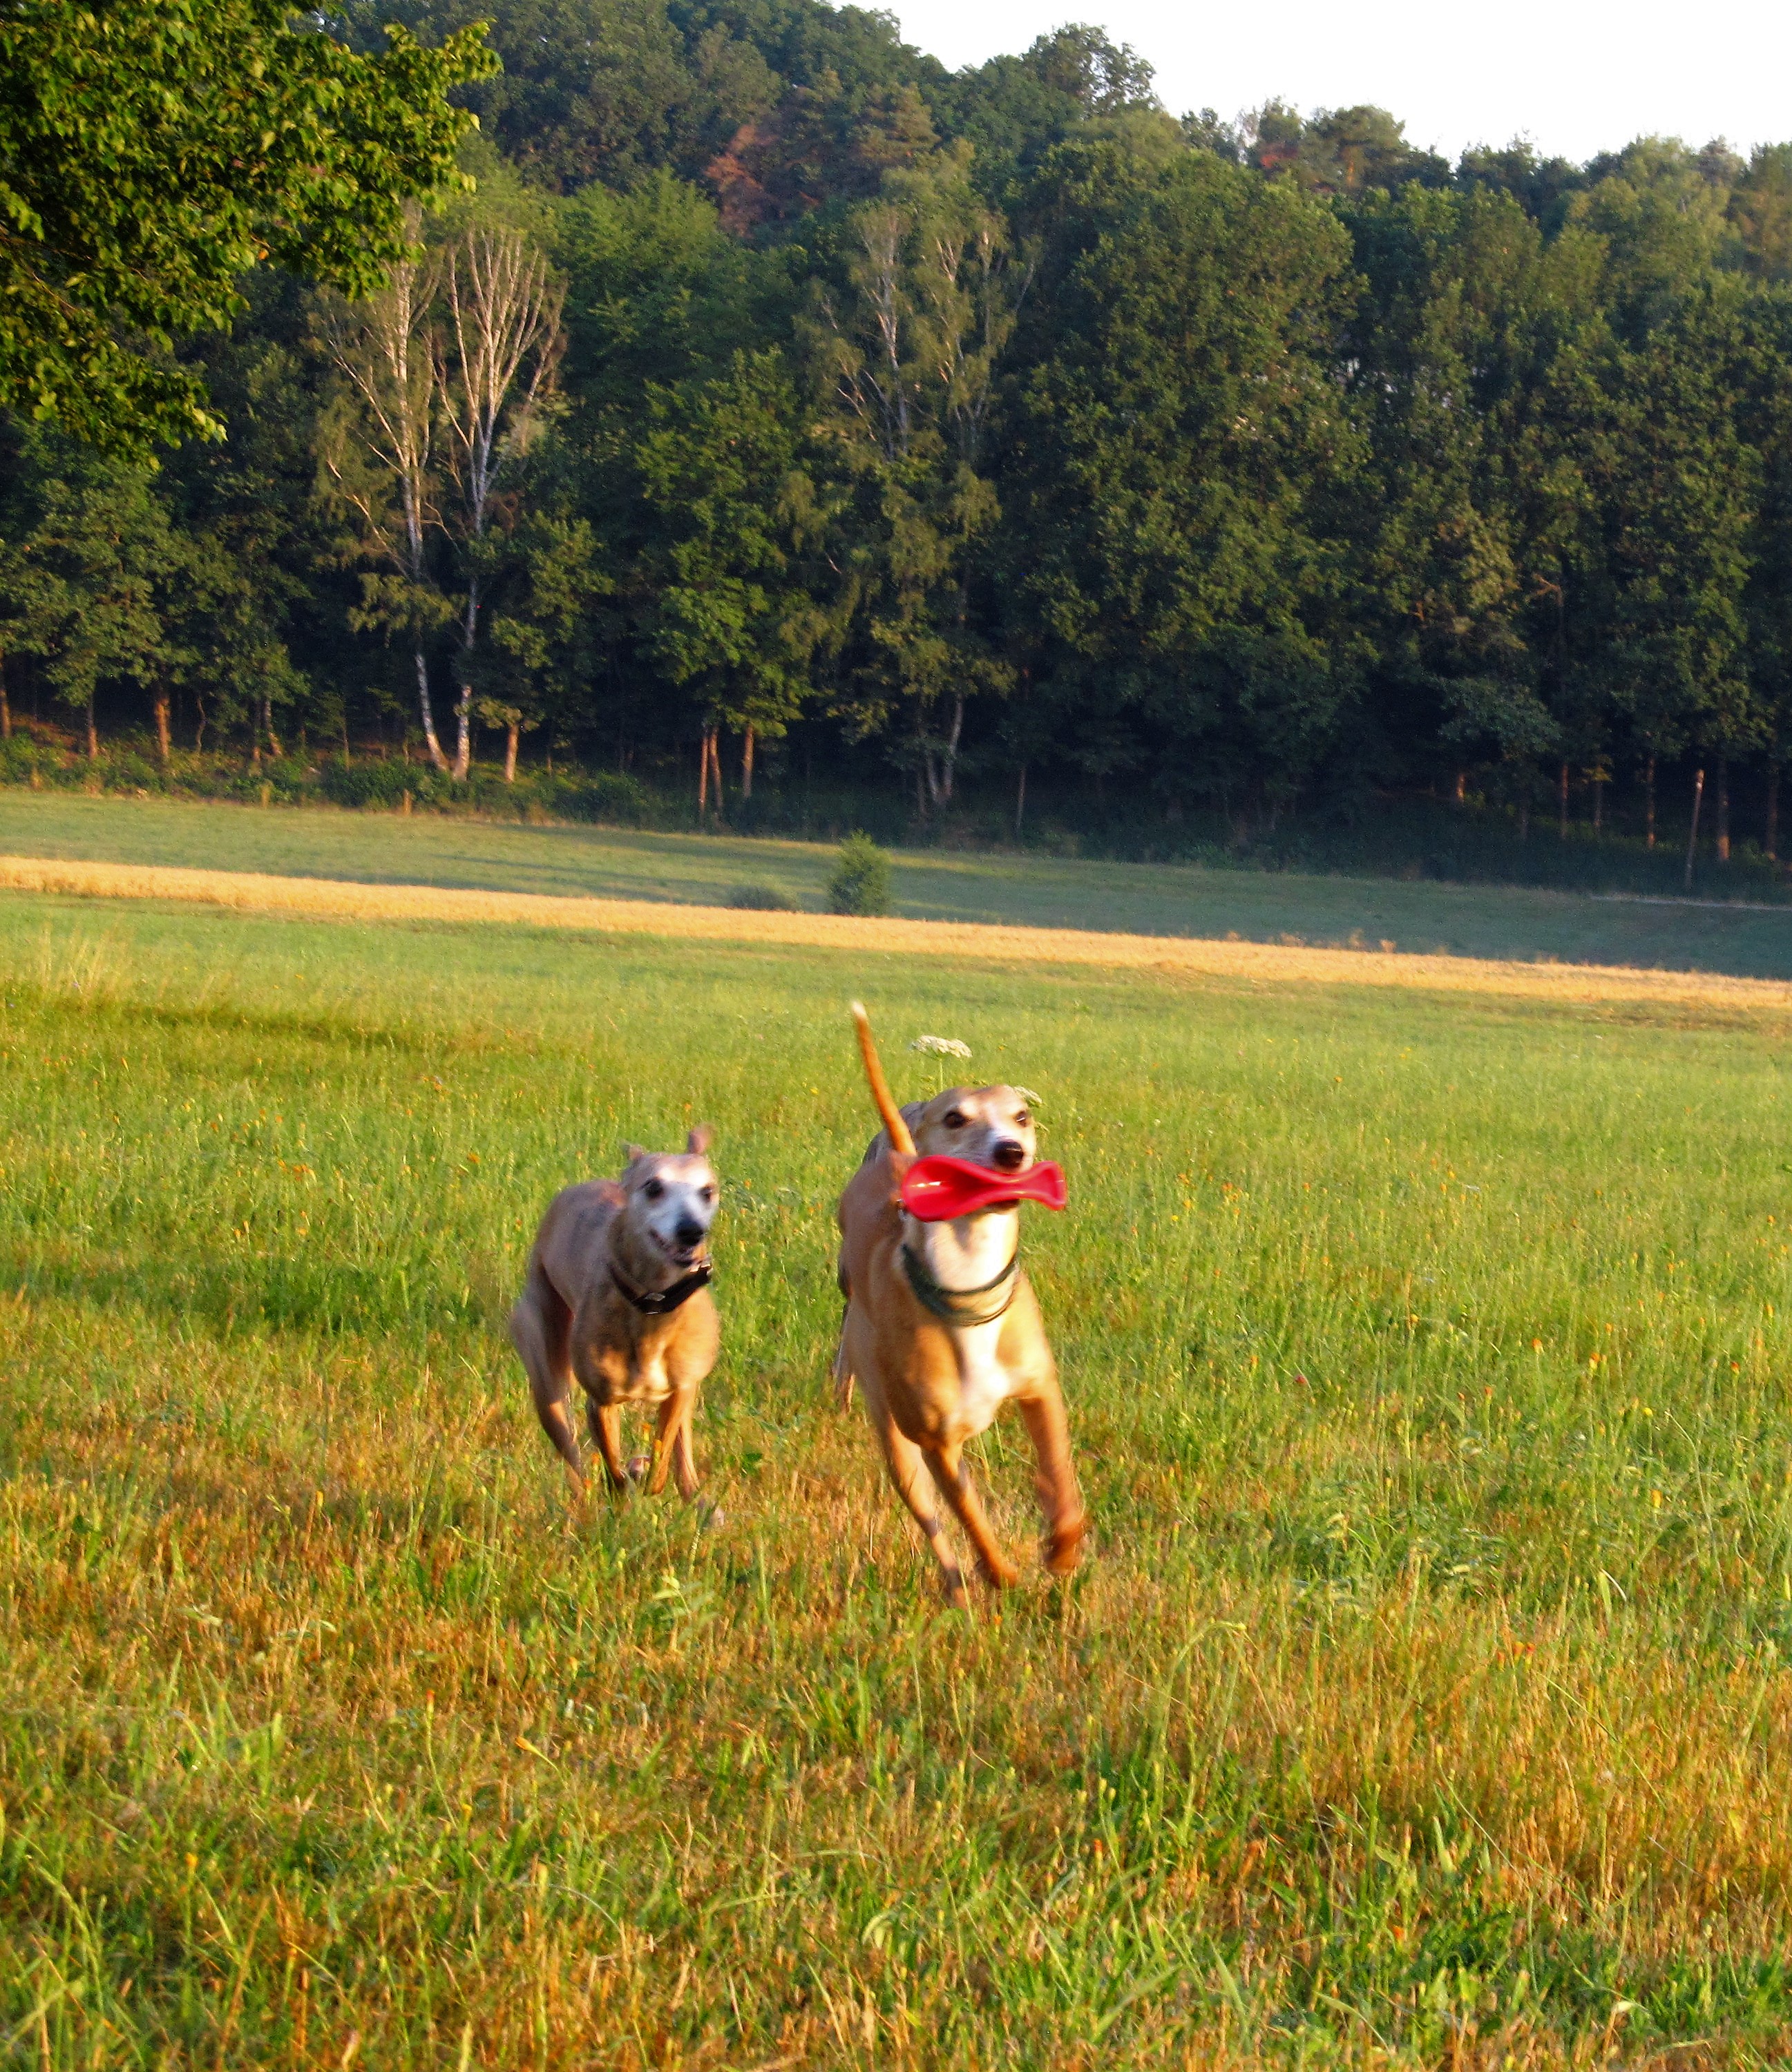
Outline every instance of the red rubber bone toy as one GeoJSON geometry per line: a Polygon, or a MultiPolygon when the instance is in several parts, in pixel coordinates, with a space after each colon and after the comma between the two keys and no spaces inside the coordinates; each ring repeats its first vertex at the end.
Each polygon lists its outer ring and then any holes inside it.
{"type": "Polygon", "coordinates": [[[1061,1167],[1052,1161],[1038,1163],[1023,1173],[1007,1174],[971,1161],[945,1155],[921,1157],[906,1173],[900,1182],[901,1202],[908,1213],[924,1223],[944,1221],[1028,1200],[1060,1211],[1066,1204],[1066,1186],[1061,1167]]]}

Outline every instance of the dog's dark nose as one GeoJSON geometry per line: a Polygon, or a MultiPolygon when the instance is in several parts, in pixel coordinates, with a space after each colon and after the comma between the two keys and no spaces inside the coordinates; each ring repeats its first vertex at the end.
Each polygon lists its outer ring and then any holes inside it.
{"type": "Polygon", "coordinates": [[[1019,1170],[1025,1162],[1026,1154],[1024,1146],[1017,1141],[1011,1139],[999,1141],[991,1152],[991,1162],[998,1170],[1011,1173],[1019,1170]]]}
{"type": "Polygon", "coordinates": [[[675,1227],[675,1236],[680,1246],[689,1248],[700,1241],[704,1234],[702,1225],[693,1219],[686,1218],[681,1220],[675,1227]]]}

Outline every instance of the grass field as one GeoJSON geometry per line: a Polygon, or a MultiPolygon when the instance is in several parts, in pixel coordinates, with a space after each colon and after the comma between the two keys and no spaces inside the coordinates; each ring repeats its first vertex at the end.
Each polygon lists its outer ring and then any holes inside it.
{"type": "MultiPolygon", "coordinates": [[[[895,911],[910,917],[1276,941],[1291,935],[1314,944],[1392,941],[1400,951],[1526,960],[1544,957],[1792,979],[1792,911],[1662,903],[1531,890],[912,850],[896,859],[895,911]]],[[[437,818],[80,797],[0,787],[0,853],[268,872],[375,882],[702,903],[723,902],[738,884],[772,884],[810,910],[821,911],[834,851],[814,844],[563,827],[522,828],[437,818]]]]}
{"type": "MultiPolygon", "coordinates": [[[[0,2062],[32,2067],[1381,2065],[1775,2065],[1791,2050],[1792,1504],[1786,1013],[1681,1001],[1578,1004],[1061,968],[1020,972],[809,949],[257,917],[10,894],[0,915],[0,2062]],[[842,1004],[864,991],[904,1094],[933,1084],[904,1043],[925,1030],[969,1042],[977,1071],[1032,1086],[1072,1208],[1028,1223],[1028,1256],[1063,1365],[1096,1552],[1077,1579],[949,1614],[851,1420],[830,1407],[831,1198],[871,1130],[842,1004]],[[709,1532],[676,1500],[570,1507],[501,1330],[529,1233],[554,1186],[711,1120],[727,1192],[718,1248],[725,1351],[698,1422],[698,1460],[727,1523],[709,1532]]],[[[1022,1449],[1000,1428],[983,1464],[1010,1543],[1033,1535],[1022,1449]]]]}

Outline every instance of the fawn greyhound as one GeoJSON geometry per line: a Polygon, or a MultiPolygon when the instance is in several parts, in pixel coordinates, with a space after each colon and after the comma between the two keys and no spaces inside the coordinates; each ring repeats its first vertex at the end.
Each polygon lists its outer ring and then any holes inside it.
{"type": "Polygon", "coordinates": [[[892,1482],[934,1550],[950,1600],[964,1601],[964,1579],[922,1478],[923,1468],[970,1541],[980,1573],[994,1587],[1011,1585],[1019,1573],[1000,1550],[961,1460],[965,1443],[988,1428],[1005,1400],[1017,1404],[1036,1453],[1036,1487],[1046,1519],[1045,1566],[1056,1574],[1074,1568],[1086,1525],[1071,1465],[1064,1405],[1037,1303],[1019,1260],[1020,1204],[1014,1199],[949,1220],[922,1221],[904,1208],[901,1186],[920,1157],[943,1154],[1003,1176],[1021,1176],[1034,1166],[1036,1138],[1025,1098],[1011,1085],[953,1089],[898,1111],[884,1079],[863,1006],[851,1008],[873,1098],[884,1124],[841,1198],[839,1276],[847,1307],[834,1372],[843,1408],[856,1379],[892,1482]]]}
{"type": "Polygon", "coordinates": [[[698,1489],[690,1430],[699,1386],[715,1363],[719,1338],[706,1245],[719,1198],[716,1177],[707,1156],[712,1133],[701,1127],[690,1131],[684,1153],[652,1154],[630,1145],[622,1179],[585,1182],[563,1189],[548,1207],[530,1255],[525,1288],[510,1316],[512,1337],[527,1371],[541,1424],[574,1474],[583,1478],[583,1466],[569,1407],[574,1376],[586,1393],[587,1424],[612,1489],[625,1488],[630,1478],[619,1452],[620,1408],[628,1404],[658,1409],[649,1490],[658,1494],[671,1466],[686,1498],[698,1489]]]}

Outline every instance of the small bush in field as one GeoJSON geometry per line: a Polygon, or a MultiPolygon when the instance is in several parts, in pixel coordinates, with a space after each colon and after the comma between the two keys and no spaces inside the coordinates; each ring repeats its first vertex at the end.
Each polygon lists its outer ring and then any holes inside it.
{"type": "Polygon", "coordinates": [[[801,911],[798,902],[780,887],[764,883],[739,884],[730,889],[726,904],[731,909],[744,911],[792,912],[801,911]]]}
{"type": "Polygon", "coordinates": [[[888,856],[863,832],[854,832],[841,844],[838,863],[827,886],[830,911],[838,915],[871,917],[888,914],[890,903],[890,869],[888,856]]]}

